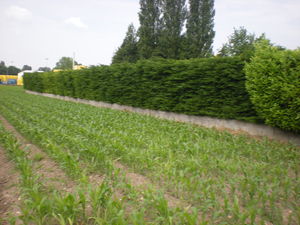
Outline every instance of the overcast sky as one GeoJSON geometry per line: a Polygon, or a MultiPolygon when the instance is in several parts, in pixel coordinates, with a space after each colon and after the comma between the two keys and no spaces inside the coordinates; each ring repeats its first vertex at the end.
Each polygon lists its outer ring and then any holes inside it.
{"type": "MultiPolygon", "coordinates": [[[[56,62],[63,56],[72,56],[75,51],[75,60],[85,65],[110,64],[114,52],[122,42],[128,26],[131,22],[138,28],[139,0],[13,0],[0,0],[0,60],[4,60],[8,66],[12,64],[21,67],[25,64],[29,65],[36,69],[41,66],[54,67],[56,62]]],[[[216,15],[215,20],[215,29],[216,33],[214,45],[215,52],[226,42],[234,27],[244,26],[247,30],[258,35],[264,33],[273,42],[291,49],[295,49],[300,46],[300,0],[215,0],[216,15]]]]}

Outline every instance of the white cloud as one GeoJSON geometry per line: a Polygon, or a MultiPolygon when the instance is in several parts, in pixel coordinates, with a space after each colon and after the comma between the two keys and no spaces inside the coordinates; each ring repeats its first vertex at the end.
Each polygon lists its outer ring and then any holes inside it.
{"type": "Polygon", "coordinates": [[[21,20],[29,19],[32,15],[32,14],[28,9],[24,8],[14,5],[15,6],[11,6],[5,11],[6,17],[7,15],[10,19],[21,20]]]}
{"type": "Polygon", "coordinates": [[[67,25],[68,24],[74,26],[78,28],[87,28],[87,25],[83,23],[80,17],[71,17],[67,19],[64,21],[67,25]]]}

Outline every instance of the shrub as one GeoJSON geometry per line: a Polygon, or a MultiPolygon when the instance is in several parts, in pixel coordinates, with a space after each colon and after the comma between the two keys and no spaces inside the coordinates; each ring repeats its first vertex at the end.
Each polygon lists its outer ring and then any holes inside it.
{"type": "Polygon", "coordinates": [[[41,75],[34,74],[24,77],[25,88],[35,91],[71,96],[71,97],[115,103],[137,107],[158,110],[168,111],[193,115],[211,116],[228,119],[237,119],[251,121],[259,121],[245,87],[245,75],[243,71],[244,63],[239,57],[217,57],[211,58],[184,60],[175,60],[155,59],[138,61],[136,64],[126,63],[95,67],[78,71],[65,71],[54,73],[45,73],[41,75]],[[38,79],[42,76],[42,80],[38,79]]]}
{"type": "Polygon", "coordinates": [[[250,94],[253,103],[259,115],[264,119],[266,124],[295,132],[300,132],[300,50],[282,50],[277,47],[272,46],[267,40],[263,40],[256,44],[255,54],[251,61],[246,65],[245,70],[247,79],[246,86],[250,94]]]}

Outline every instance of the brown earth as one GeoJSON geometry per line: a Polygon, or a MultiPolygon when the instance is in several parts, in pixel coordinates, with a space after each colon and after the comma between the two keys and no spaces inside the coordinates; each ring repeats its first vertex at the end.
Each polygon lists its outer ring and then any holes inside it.
{"type": "MultiPolygon", "coordinates": [[[[5,128],[7,130],[13,134],[17,139],[21,146],[21,150],[28,151],[28,156],[33,162],[33,168],[34,172],[40,176],[39,180],[42,180],[43,184],[48,187],[52,187],[55,189],[66,192],[71,192],[75,191],[76,183],[69,178],[65,174],[54,161],[49,158],[41,149],[29,142],[4,118],[0,114],[0,120],[5,128]]],[[[7,219],[10,216],[19,216],[21,213],[19,207],[21,199],[19,190],[18,189],[18,181],[19,177],[18,173],[14,170],[14,163],[9,160],[6,156],[3,148],[0,148],[0,217],[0,225],[8,224],[7,219]]],[[[22,224],[18,219],[15,224],[22,224]]]]}
{"type": "Polygon", "coordinates": [[[20,194],[17,186],[18,186],[19,177],[17,172],[14,169],[14,165],[7,157],[3,148],[0,147],[0,201],[0,224],[6,224],[6,222],[1,220],[6,218],[10,216],[19,215],[20,211],[18,207],[20,199],[20,194]]]}
{"type": "Polygon", "coordinates": [[[73,181],[66,175],[62,169],[60,169],[56,162],[49,158],[48,155],[35,145],[30,142],[23,137],[5,118],[0,115],[0,119],[6,130],[10,131],[18,140],[21,145],[21,149],[28,152],[28,158],[34,161],[33,165],[33,169],[35,173],[40,175],[40,177],[43,181],[43,184],[48,187],[53,187],[59,190],[63,190],[67,192],[72,192],[76,185],[74,181],[73,181]]]}
{"type": "MultiPolygon", "coordinates": [[[[115,162],[114,166],[119,169],[123,172],[127,181],[128,182],[135,187],[140,190],[146,189],[150,187],[154,187],[154,188],[159,190],[162,189],[158,186],[160,185],[153,184],[153,182],[148,178],[147,177],[137,173],[132,172],[130,169],[118,162],[115,162]]],[[[177,208],[175,207],[188,209],[192,206],[186,202],[171,195],[165,192],[164,197],[167,201],[170,208],[177,208]]]]}

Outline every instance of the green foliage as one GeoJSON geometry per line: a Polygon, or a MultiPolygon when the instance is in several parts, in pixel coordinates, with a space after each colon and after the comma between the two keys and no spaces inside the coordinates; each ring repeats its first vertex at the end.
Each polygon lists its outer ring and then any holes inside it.
{"type": "Polygon", "coordinates": [[[21,70],[18,68],[14,66],[6,66],[4,61],[1,61],[0,64],[0,74],[3,75],[7,75],[5,74],[12,75],[17,75],[21,70]]]}
{"type": "MultiPolygon", "coordinates": [[[[56,64],[55,69],[60,69],[64,70],[73,69],[73,59],[70,57],[62,57],[56,64]]],[[[75,61],[74,64],[75,65],[79,64],[75,61]]]]}
{"type": "Polygon", "coordinates": [[[51,68],[49,67],[39,67],[38,70],[41,71],[47,72],[51,71],[51,68]]]}
{"type": "Polygon", "coordinates": [[[162,33],[159,39],[159,45],[158,47],[161,53],[164,58],[178,59],[180,58],[180,54],[182,50],[182,28],[184,24],[186,17],[187,11],[185,3],[185,0],[162,0],[162,14],[163,12],[162,21],[163,28],[162,33]]]}
{"type": "Polygon", "coordinates": [[[4,61],[1,61],[0,64],[0,74],[4,75],[5,74],[7,73],[7,69],[4,61]]]}
{"type": "MultiPolygon", "coordinates": [[[[139,114],[103,108],[34,95],[26,94],[20,87],[2,87],[0,91],[0,113],[12,123],[29,141],[38,145],[61,165],[67,164],[66,158],[61,156],[68,154],[78,166],[77,171],[82,174],[86,174],[86,178],[101,175],[103,170],[99,174],[99,165],[104,164],[105,169],[110,162],[113,168],[115,162],[124,165],[124,169],[108,169],[103,175],[104,180],[98,185],[83,185],[82,179],[76,179],[80,186],[70,193],[53,193],[44,186],[40,189],[30,188],[42,184],[47,185],[41,176],[41,183],[33,179],[39,175],[31,172],[25,163],[20,167],[27,175],[24,180],[27,185],[28,197],[22,199],[26,204],[26,211],[21,211],[31,220],[22,222],[26,224],[73,224],[69,220],[76,224],[133,224],[137,225],[150,224],[182,224],[186,225],[205,224],[280,224],[284,225],[299,224],[299,165],[300,153],[298,147],[264,140],[258,140],[242,135],[233,135],[229,133],[178,122],[163,120],[139,114]],[[147,190],[144,186],[129,185],[122,173],[141,173],[154,182],[152,188],[147,190]]],[[[17,145],[12,141],[12,148],[7,147],[0,125],[0,144],[9,151],[17,145]]],[[[27,151],[20,150],[18,155],[11,157],[17,163],[27,151]]]]}
{"type": "Polygon", "coordinates": [[[229,37],[228,42],[223,45],[218,54],[220,56],[240,56],[244,59],[249,60],[254,53],[254,43],[256,39],[254,34],[249,34],[247,30],[243,27],[241,27],[238,29],[234,28],[234,33],[229,37]]]}
{"type": "Polygon", "coordinates": [[[138,59],[137,39],[137,36],[136,31],[133,24],[130,24],[128,28],[128,30],[122,44],[118,49],[114,55],[112,60],[112,64],[124,62],[136,62],[138,59]]]}
{"type": "Polygon", "coordinates": [[[166,60],[160,59],[139,61],[135,64],[124,63],[90,68],[85,70],[27,74],[24,77],[24,85],[25,89],[36,91],[68,96],[78,98],[95,100],[157,110],[168,111],[193,115],[204,115],[230,119],[239,119],[243,120],[254,121],[258,119],[247,94],[245,87],[245,76],[243,72],[244,63],[238,58],[225,57],[227,58],[210,58],[187,60],[166,60]]]}
{"type": "Polygon", "coordinates": [[[139,18],[140,26],[138,30],[139,41],[138,44],[139,58],[146,59],[150,58],[159,54],[157,51],[158,41],[161,34],[162,25],[161,18],[161,0],[140,0],[140,7],[139,18]]]}
{"type": "Polygon", "coordinates": [[[43,87],[43,83],[42,78],[40,73],[35,73],[29,74],[31,73],[25,73],[23,77],[24,81],[26,80],[26,82],[24,84],[24,88],[30,90],[36,90],[38,92],[42,92],[44,88],[43,87]]]}
{"type": "Polygon", "coordinates": [[[18,68],[14,66],[9,66],[8,69],[8,74],[11,75],[17,75],[21,70],[18,68]]]}
{"type": "Polygon", "coordinates": [[[32,67],[28,65],[24,65],[22,68],[22,71],[27,70],[32,70],[32,67]]]}
{"type": "MultiPolygon", "coordinates": [[[[140,0],[140,7],[139,18],[140,26],[137,33],[138,41],[137,45],[138,59],[148,59],[156,57],[171,59],[183,59],[207,57],[212,56],[212,46],[215,33],[213,29],[214,25],[214,17],[215,13],[214,6],[214,0],[189,0],[189,12],[187,9],[186,4],[186,0],[140,0]],[[186,24],[186,33],[183,33],[182,27],[186,24]]],[[[126,62],[134,62],[134,60],[127,60],[132,58],[136,59],[136,52],[128,49],[135,49],[135,45],[129,48],[125,37],[124,42],[113,57],[113,63],[126,62]]]]}
{"type": "Polygon", "coordinates": [[[246,85],[251,97],[251,100],[260,116],[265,119],[266,124],[278,127],[287,130],[298,132],[300,131],[300,50],[282,50],[277,47],[273,46],[266,40],[262,40],[255,45],[255,53],[251,60],[245,67],[247,81],[246,85]]]}
{"type": "Polygon", "coordinates": [[[189,12],[187,20],[186,29],[187,27],[186,34],[186,58],[208,57],[212,55],[212,48],[213,40],[215,35],[215,31],[213,30],[214,26],[214,17],[215,13],[214,6],[214,0],[189,0],[189,12]]]}

